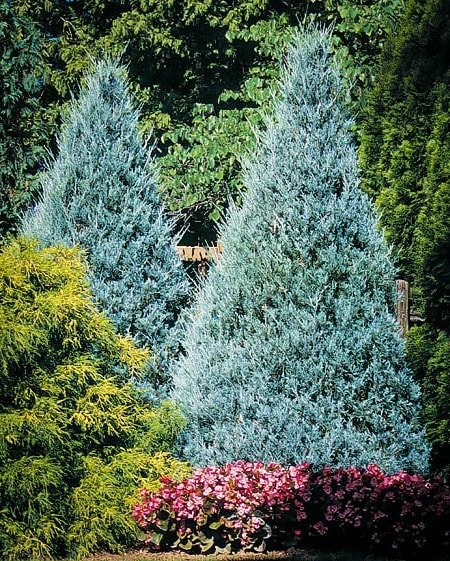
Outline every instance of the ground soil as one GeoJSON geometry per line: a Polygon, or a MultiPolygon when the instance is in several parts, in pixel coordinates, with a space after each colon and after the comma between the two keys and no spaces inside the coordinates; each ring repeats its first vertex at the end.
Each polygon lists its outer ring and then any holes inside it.
{"type": "MultiPolygon", "coordinates": [[[[395,558],[370,554],[366,552],[345,550],[339,551],[322,551],[306,549],[304,550],[297,550],[259,554],[246,554],[244,553],[228,555],[191,555],[179,552],[159,553],[150,553],[143,551],[130,551],[119,555],[105,554],[100,554],[90,557],[83,561],[413,561],[405,558],[395,558]]],[[[450,555],[434,559],[434,560],[427,558],[426,561],[450,561],[450,555]]]]}

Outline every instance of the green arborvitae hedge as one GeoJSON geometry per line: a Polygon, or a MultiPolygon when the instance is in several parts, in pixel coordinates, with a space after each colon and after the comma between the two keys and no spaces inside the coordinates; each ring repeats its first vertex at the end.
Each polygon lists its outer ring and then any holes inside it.
{"type": "Polygon", "coordinates": [[[424,404],[424,411],[423,415],[426,422],[427,435],[432,445],[431,459],[433,468],[444,476],[450,482],[450,336],[447,332],[433,328],[428,324],[418,327],[414,327],[408,335],[407,344],[407,355],[412,368],[421,384],[424,404]]]}
{"type": "Polygon", "coordinates": [[[413,310],[425,319],[426,325],[415,330],[410,334],[409,355],[416,374],[424,388],[424,414],[429,437],[434,447],[433,457],[437,469],[449,469],[450,459],[442,450],[448,450],[450,416],[447,408],[440,405],[443,396],[448,394],[449,362],[441,358],[445,348],[449,354],[448,340],[450,331],[450,0],[409,0],[402,25],[391,38],[384,53],[376,85],[370,97],[361,138],[361,160],[363,172],[363,186],[375,199],[388,240],[392,244],[400,266],[400,275],[411,282],[413,310]]]}

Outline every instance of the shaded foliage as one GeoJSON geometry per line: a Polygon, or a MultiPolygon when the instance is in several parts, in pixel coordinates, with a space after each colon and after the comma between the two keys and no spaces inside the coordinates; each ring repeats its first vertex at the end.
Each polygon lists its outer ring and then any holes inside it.
{"type": "Polygon", "coordinates": [[[43,0],[15,0],[18,9],[40,23],[46,38],[45,92],[43,102],[52,114],[68,98],[69,90],[76,88],[79,79],[92,57],[121,54],[128,67],[137,98],[142,107],[142,126],[145,132],[153,129],[157,138],[161,137],[162,163],[161,188],[166,206],[204,223],[203,232],[191,232],[191,237],[216,237],[212,225],[227,206],[229,197],[238,200],[243,186],[235,148],[240,145],[241,151],[251,150],[255,139],[249,123],[261,125],[261,110],[266,111],[265,101],[277,84],[279,59],[299,20],[306,18],[322,22],[336,21],[334,47],[340,54],[347,78],[356,82],[354,98],[360,100],[363,89],[372,79],[374,65],[387,32],[397,20],[404,0],[315,0],[298,2],[289,0],[240,0],[235,2],[200,0],[189,2],[134,1],[127,3],[116,0],[106,3],[102,0],[50,2],[43,0]]]}
{"type": "Polygon", "coordinates": [[[447,345],[450,322],[450,50],[450,2],[446,0],[408,1],[402,26],[391,38],[383,56],[377,83],[371,94],[362,134],[361,159],[364,177],[363,186],[375,199],[387,237],[398,257],[401,275],[412,283],[412,309],[426,319],[426,325],[410,333],[409,356],[417,377],[424,387],[424,411],[428,434],[435,448],[433,457],[439,470],[444,468],[448,435],[449,411],[441,405],[443,396],[448,396],[449,365],[443,354],[450,352],[447,345]]]}
{"type": "Polygon", "coordinates": [[[4,0],[0,1],[0,235],[4,235],[16,227],[18,217],[31,200],[36,187],[33,176],[36,171],[38,161],[43,152],[42,148],[46,137],[46,130],[41,117],[40,94],[42,90],[42,80],[38,70],[44,62],[41,53],[43,39],[37,29],[28,18],[18,15],[9,1],[4,0]]]}
{"type": "Polygon", "coordinates": [[[407,344],[408,359],[414,372],[421,385],[424,403],[423,417],[426,423],[427,436],[432,445],[432,452],[431,457],[433,468],[444,475],[450,482],[450,467],[449,463],[450,451],[450,336],[447,332],[435,329],[427,324],[423,326],[413,328],[408,335],[407,344]]]}

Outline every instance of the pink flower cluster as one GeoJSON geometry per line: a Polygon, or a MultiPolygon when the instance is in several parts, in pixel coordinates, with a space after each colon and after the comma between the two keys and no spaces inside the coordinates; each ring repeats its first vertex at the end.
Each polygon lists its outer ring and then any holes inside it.
{"type": "Polygon", "coordinates": [[[325,468],[314,472],[306,462],[289,468],[273,463],[267,464],[239,461],[220,467],[207,467],[195,470],[191,477],[179,483],[166,477],[161,479],[161,489],[157,494],[142,490],[142,501],[134,507],[133,516],[143,529],[149,532],[148,544],[159,549],[178,548],[193,552],[234,551],[241,549],[261,551],[268,547],[286,547],[313,540],[351,545],[372,543],[373,547],[400,551],[425,549],[433,547],[444,548],[450,544],[450,489],[437,478],[430,480],[403,472],[387,475],[377,467],[338,469],[325,468]]]}
{"type": "Polygon", "coordinates": [[[450,545],[450,489],[438,478],[428,480],[422,476],[401,471],[388,476],[374,464],[365,469],[359,468],[337,469],[325,468],[314,476],[311,486],[321,529],[318,533],[338,541],[350,536],[352,540],[362,543],[370,543],[378,549],[404,551],[415,551],[433,548],[442,549],[450,545]]]}
{"type": "Polygon", "coordinates": [[[310,499],[309,484],[310,474],[308,464],[302,464],[286,468],[274,463],[267,464],[240,461],[220,467],[207,467],[195,470],[192,476],[180,483],[167,478],[161,478],[162,487],[158,494],[150,493],[144,489],[141,493],[143,501],[134,507],[133,516],[143,528],[150,530],[161,528],[161,511],[169,512],[175,524],[178,538],[193,534],[202,526],[205,532],[208,520],[210,532],[227,541],[238,542],[238,548],[242,547],[252,549],[253,538],[266,526],[266,520],[282,519],[289,512],[299,523],[306,518],[305,505],[310,499]]]}

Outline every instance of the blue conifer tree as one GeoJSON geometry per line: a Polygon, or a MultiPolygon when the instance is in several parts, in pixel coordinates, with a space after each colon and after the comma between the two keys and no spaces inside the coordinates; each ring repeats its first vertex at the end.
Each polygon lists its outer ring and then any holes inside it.
{"type": "Polygon", "coordinates": [[[275,116],[261,135],[257,156],[246,165],[247,194],[241,209],[232,209],[220,233],[223,244],[222,258],[212,268],[187,319],[183,354],[173,369],[174,398],[183,404],[189,423],[183,453],[194,465],[219,464],[236,459],[276,461],[288,464],[305,460],[318,465],[340,466],[377,464],[389,472],[404,468],[426,471],[429,453],[419,421],[419,390],[405,366],[403,342],[393,314],[395,273],[369,198],[358,189],[357,157],[349,129],[352,122],[344,110],[338,68],[330,56],[330,32],[311,29],[299,35],[289,53],[284,71],[281,100],[276,103],[275,116]]]}
{"type": "Polygon", "coordinates": [[[42,197],[36,208],[24,217],[22,228],[24,234],[35,237],[45,246],[59,244],[78,245],[86,250],[90,269],[90,284],[98,305],[115,323],[121,333],[130,335],[139,346],[148,346],[154,353],[153,368],[148,372],[164,368],[176,344],[173,336],[178,314],[187,301],[188,282],[181,264],[172,246],[171,227],[163,212],[155,184],[155,168],[149,147],[138,135],[138,114],[123,70],[117,62],[107,60],[97,63],[77,101],[73,103],[58,142],[58,155],[50,164],[42,182],[42,197]]]}

